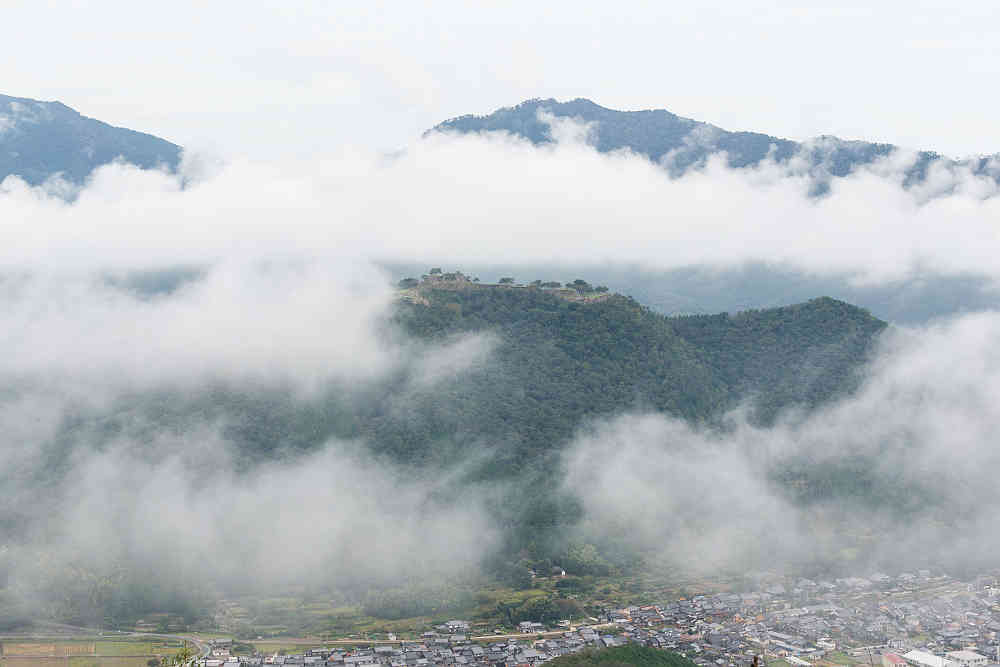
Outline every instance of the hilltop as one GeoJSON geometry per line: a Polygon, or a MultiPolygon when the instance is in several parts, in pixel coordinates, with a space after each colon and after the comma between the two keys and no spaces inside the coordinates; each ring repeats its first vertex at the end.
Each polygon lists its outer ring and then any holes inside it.
{"type": "Polygon", "coordinates": [[[564,283],[557,281],[545,281],[537,279],[525,284],[516,282],[513,277],[503,277],[496,283],[483,283],[476,277],[468,276],[460,271],[444,272],[439,268],[432,268],[428,274],[422,275],[420,279],[412,278],[405,278],[399,282],[399,297],[405,301],[429,305],[425,292],[432,290],[462,291],[488,289],[535,289],[564,300],[576,302],[593,302],[605,300],[611,296],[607,286],[593,285],[580,278],[564,283]]]}
{"type": "Polygon", "coordinates": [[[59,102],[50,102],[0,95],[0,183],[9,175],[17,175],[31,185],[37,185],[58,174],[71,183],[82,184],[97,167],[120,159],[144,169],[161,168],[176,169],[180,160],[181,147],[156,136],[118,127],[87,117],[59,102]]]}

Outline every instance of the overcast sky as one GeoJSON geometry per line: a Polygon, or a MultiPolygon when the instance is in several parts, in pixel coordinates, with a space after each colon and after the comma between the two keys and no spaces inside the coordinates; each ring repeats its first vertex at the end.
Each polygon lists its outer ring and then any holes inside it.
{"type": "Polygon", "coordinates": [[[605,106],[624,109],[661,108],[731,129],[749,129],[795,138],[824,134],[884,141],[956,154],[1000,152],[1000,134],[995,121],[1000,19],[993,2],[827,2],[759,0],[686,3],[652,2],[403,2],[292,0],[283,3],[201,2],[138,3],[121,0],[0,0],[4,19],[0,25],[1,93],[61,102],[108,122],[151,132],[185,145],[259,157],[314,156],[348,143],[388,150],[403,145],[439,120],[466,113],[483,113],[533,97],[587,97],[605,106]]]}

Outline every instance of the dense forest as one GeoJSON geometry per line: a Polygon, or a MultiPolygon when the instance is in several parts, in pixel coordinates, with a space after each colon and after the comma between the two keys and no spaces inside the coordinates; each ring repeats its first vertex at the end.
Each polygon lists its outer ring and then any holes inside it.
{"type": "Polygon", "coordinates": [[[592,303],[567,302],[540,289],[425,290],[427,304],[402,303],[397,319],[413,336],[438,338],[458,333],[488,331],[500,335],[497,372],[473,379],[451,398],[488,414],[477,415],[476,423],[499,427],[494,420],[508,413],[519,415],[517,422],[502,424],[507,433],[513,427],[523,447],[546,447],[567,437],[583,418],[646,408],[698,422],[709,422],[742,400],[753,400],[764,423],[771,420],[780,410],[798,404],[814,406],[852,388],[856,380],[854,372],[864,361],[874,338],[886,325],[862,309],[825,297],[801,305],[728,315],[665,317],[620,294],[592,303]]]}

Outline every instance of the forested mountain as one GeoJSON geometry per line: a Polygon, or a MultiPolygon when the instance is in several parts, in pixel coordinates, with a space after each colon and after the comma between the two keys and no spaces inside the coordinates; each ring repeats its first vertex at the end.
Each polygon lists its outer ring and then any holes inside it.
{"type": "MultiPolygon", "coordinates": [[[[460,290],[420,287],[420,301],[401,300],[394,314],[395,326],[417,341],[445,341],[462,335],[483,334],[495,343],[487,362],[464,372],[458,379],[423,389],[405,372],[360,392],[334,391],[310,401],[228,387],[215,387],[209,394],[156,403],[156,418],[172,429],[188,410],[214,410],[229,423],[228,432],[249,461],[265,459],[276,453],[310,450],[332,437],[364,440],[376,453],[411,466],[442,466],[468,454],[472,442],[481,456],[477,476],[490,479],[540,471],[539,462],[553,459],[586,420],[637,410],[658,411],[696,423],[709,424],[745,400],[755,407],[755,418],[766,424],[785,407],[818,405],[854,387],[855,373],[885,323],[856,307],[825,297],[796,306],[729,315],[665,317],[620,294],[591,301],[571,301],[539,288],[485,286],[460,290]]],[[[119,414],[147,408],[141,401],[123,407],[119,414]]]]}
{"type": "MultiPolygon", "coordinates": [[[[0,528],[10,541],[27,540],[39,530],[39,517],[52,516],[53,489],[71,488],[77,466],[90,452],[128,443],[133,456],[164,466],[177,455],[161,434],[197,440],[206,424],[222,424],[221,438],[237,475],[299,460],[336,442],[357,444],[374,464],[415,479],[434,480],[434,502],[445,508],[462,503],[467,494],[486,489],[488,521],[503,534],[496,550],[487,554],[486,571],[515,585],[526,576],[522,553],[530,552],[541,564],[557,558],[561,566],[578,574],[600,574],[635,557],[626,545],[580,545],[573,533],[583,516],[578,490],[565,485],[565,457],[580,431],[596,420],[634,413],[661,413],[712,429],[725,429],[724,413],[744,402],[752,406],[751,418],[766,425],[784,408],[819,406],[850,390],[885,324],[861,309],[827,297],[776,309],[707,316],[665,317],[628,298],[578,280],[569,288],[461,283],[406,280],[380,334],[400,342],[413,358],[394,372],[359,383],[334,383],[321,391],[302,393],[267,384],[221,382],[129,392],[66,416],[29,466],[0,471],[0,488],[20,488],[18,502],[0,509],[0,528]],[[429,383],[420,374],[427,351],[465,340],[486,351],[461,371],[429,383]]],[[[96,604],[85,585],[60,618],[130,618],[165,606],[188,609],[189,599],[178,595],[163,565],[138,562],[101,584],[111,592],[96,604]],[[160,589],[142,584],[148,567],[159,567],[160,589]]],[[[187,473],[199,489],[210,483],[217,470],[193,459],[187,473]]],[[[351,581],[364,592],[370,583],[351,573],[351,581]]],[[[52,582],[78,575],[57,569],[52,582]]],[[[796,480],[809,479],[809,470],[796,470],[796,480]]]]}
{"type": "Polygon", "coordinates": [[[85,116],[59,102],[47,102],[0,95],[0,181],[11,175],[18,175],[31,185],[38,185],[57,173],[73,184],[83,183],[94,169],[119,158],[145,169],[163,167],[174,170],[179,163],[181,147],[152,135],[113,126],[85,116]]]}
{"type": "MultiPolygon", "coordinates": [[[[441,337],[461,332],[492,331],[502,339],[496,353],[500,370],[460,388],[453,399],[520,416],[506,428],[522,429],[517,441],[533,450],[564,439],[581,419],[646,407],[697,422],[711,420],[742,400],[753,398],[762,409],[759,418],[767,420],[780,410],[800,402],[814,406],[851,387],[852,371],[865,360],[866,349],[885,324],[861,309],[825,297],[792,307],[709,316],[663,317],[629,298],[614,294],[596,302],[569,302],[538,288],[485,288],[462,290],[425,289],[427,304],[405,304],[397,317],[414,336],[441,337]]],[[[474,422],[490,424],[479,417],[474,422]]]]}
{"type": "MultiPolygon", "coordinates": [[[[439,131],[465,133],[495,131],[505,131],[539,144],[553,141],[549,125],[538,113],[543,112],[558,118],[573,118],[592,125],[589,139],[598,151],[607,152],[625,148],[664,164],[677,174],[700,164],[711,154],[726,152],[730,166],[739,168],[756,165],[768,157],[782,164],[797,156],[805,159],[816,176],[843,177],[859,166],[869,164],[892,153],[897,148],[890,144],[848,140],[826,135],[804,143],[753,132],[733,132],[702,122],[678,116],[666,110],[619,111],[602,107],[587,99],[577,99],[562,103],[552,99],[531,99],[512,107],[501,108],[486,116],[466,115],[444,121],[432,129],[439,131]]],[[[907,175],[907,182],[923,180],[929,165],[936,160],[944,160],[953,165],[966,164],[975,173],[987,173],[991,157],[983,157],[957,162],[931,151],[921,151],[907,175]]]]}
{"type": "Polygon", "coordinates": [[[216,386],[198,393],[131,397],[99,420],[101,431],[118,434],[138,420],[155,432],[181,430],[192,413],[226,422],[226,436],[238,447],[244,467],[314,449],[334,438],[364,442],[372,454],[424,476],[452,468],[463,472],[453,479],[456,497],[467,485],[503,483],[507,489],[492,511],[512,531],[507,544],[513,547],[523,540],[555,538],[578,518],[578,506],[557,484],[563,450],[588,421],[634,411],[658,412],[711,427],[729,410],[747,401],[754,419],[766,425],[784,408],[817,406],[851,389],[872,345],[886,325],[863,310],[826,297],[795,306],[729,315],[665,317],[626,297],[604,293],[584,301],[570,300],[538,287],[470,286],[461,290],[422,285],[396,304],[392,329],[415,341],[440,342],[480,333],[493,343],[487,359],[454,379],[424,387],[409,370],[364,387],[338,388],[306,400],[280,391],[252,390],[235,386],[216,386]]]}
{"type": "Polygon", "coordinates": [[[595,293],[595,299],[571,300],[539,287],[470,285],[464,289],[448,289],[426,284],[403,292],[393,311],[390,330],[420,346],[479,334],[492,345],[486,359],[451,381],[424,386],[414,380],[412,368],[382,379],[370,386],[334,387],[324,394],[306,398],[276,391],[221,384],[183,395],[131,396],[101,421],[101,428],[115,433],[137,413],[152,421],[154,430],[179,428],[191,411],[225,418],[228,433],[248,463],[291,452],[308,451],[333,437],[364,440],[373,451],[407,465],[434,466],[454,461],[471,443],[488,454],[482,461],[484,476],[538,469],[535,464],[558,453],[584,421],[638,409],[660,412],[696,423],[709,424],[742,402],[750,402],[757,420],[768,424],[784,408],[817,406],[851,389],[873,343],[886,324],[864,310],[830,298],[819,298],[796,306],[707,316],[667,317],[619,294],[595,293]]]}

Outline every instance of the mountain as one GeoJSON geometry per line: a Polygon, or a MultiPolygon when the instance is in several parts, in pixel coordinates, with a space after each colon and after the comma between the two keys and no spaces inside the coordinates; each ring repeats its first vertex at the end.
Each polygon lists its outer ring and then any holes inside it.
{"type": "MultiPolygon", "coordinates": [[[[481,334],[493,343],[488,360],[443,383],[421,384],[416,367],[364,387],[337,387],[315,398],[295,398],[282,391],[255,390],[239,386],[216,386],[203,391],[130,398],[110,410],[111,415],[93,415],[102,430],[117,434],[133,423],[146,423],[155,432],[180,432],[193,414],[227,423],[226,435],[246,467],[317,448],[332,439],[364,442],[372,454],[419,475],[438,475],[436,471],[462,469],[453,477],[456,495],[469,485],[503,483],[509,490],[494,508],[502,525],[510,526],[512,547],[522,540],[555,537],[579,518],[577,505],[551,481],[558,478],[563,451],[587,422],[631,412],[656,411],[698,424],[716,425],[728,410],[749,401],[754,419],[766,425],[787,407],[817,407],[851,391],[874,343],[886,324],[859,308],[825,297],[794,306],[729,315],[665,317],[622,295],[599,291],[568,299],[566,290],[426,281],[401,292],[391,328],[415,342],[436,343],[481,334]]],[[[66,442],[86,439],[71,432],[59,436],[66,442]]],[[[73,426],[90,434],[89,418],[73,426]]]]}
{"type": "MultiPolygon", "coordinates": [[[[730,166],[736,168],[754,166],[769,156],[779,163],[786,163],[794,157],[803,157],[817,177],[842,177],[893,152],[897,147],[890,144],[845,140],[830,136],[818,137],[808,142],[798,142],[754,132],[731,132],[710,124],[682,117],[665,110],[619,111],[602,107],[587,99],[559,102],[553,99],[532,99],[512,107],[501,108],[486,116],[466,115],[447,120],[434,127],[433,131],[466,133],[504,131],[538,144],[553,142],[549,125],[539,114],[544,113],[559,118],[573,118],[592,125],[589,139],[599,152],[628,149],[665,165],[678,174],[705,161],[710,155],[726,152],[730,166]]],[[[906,184],[923,180],[929,165],[937,160],[943,160],[952,165],[966,165],[975,173],[1000,176],[989,170],[991,158],[985,156],[957,162],[931,151],[921,151],[907,175],[906,184]]]]}
{"type": "Polygon", "coordinates": [[[447,342],[478,334],[491,343],[488,362],[475,366],[450,382],[421,384],[416,366],[366,386],[336,387],[314,397],[294,397],[285,392],[231,385],[210,386],[205,390],[129,397],[109,411],[73,423],[74,432],[59,434],[63,442],[95,438],[90,423],[116,434],[132,423],[148,423],[154,432],[182,430],[193,414],[227,423],[226,435],[246,465],[291,453],[311,451],[333,438],[363,441],[376,454],[401,464],[427,468],[449,466],[470,454],[469,443],[477,443],[475,478],[512,478],[554,461],[586,421],[633,411],[653,410],[695,423],[712,424],[737,405],[750,401],[754,420],[769,424],[784,408],[818,406],[854,389],[859,368],[886,323],[857,307],[827,297],[797,305],[735,314],[666,317],[627,297],[602,291],[581,294],[576,290],[426,280],[401,291],[389,328],[417,345],[447,342]]]}
{"type": "Polygon", "coordinates": [[[663,316],[624,296],[597,292],[595,300],[573,301],[539,287],[446,287],[428,282],[418,288],[422,301],[402,304],[397,318],[411,335],[441,339],[463,333],[492,332],[501,341],[494,353],[499,367],[479,377],[469,377],[459,388],[440,390],[422,412],[426,415],[455,411],[457,430],[488,429],[500,419],[505,437],[516,435],[514,457],[540,452],[568,439],[582,420],[646,407],[695,422],[709,421],[753,396],[759,419],[766,422],[791,405],[816,406],[852,388],[852,371],[865,361],[868,347],[886,324],[861,309],[826,297],[798,305],[736,314],[676,317],[663,316]],[[506,413],[519,415],[513,424],[503,420],[506,413]]]}
{"type": "Polygon", "coordinates": [[[57,174],[75,184],[82,184],[96,167],[121,159],[145,169],[159,168],[176,169],[180,159],[181,147],[156,136],[113,126],[85,116],[60,102],[47,102],[0,95],[0,183],[9,175],[17,175],[34,186],[57,174]]]}
{"type": "MultiPolygon", "coordinates": [[[[588,490],[569,487],[566,467],[578,435],[595,421],[636,413],[661,413],[722,433],[726,411],[745,403],[753,420],[768,425],[786,408],[813,409],[852,391],[885,324],[858,307],[826,297],[776,309],[704,316],[666,317],[631,299],[578,279],[565,288],[546,283],[485,285],[457,273],[432,273],[426,277],[404,281],[378,335],[395,340],[408,353],[401,367],[366,380],[341,380],[308,392],[290,391],[286,385],[221,380],[133,389],[91,404],[80,404],[34,444],[39,454],[0,471],[0,493],[16,501],[0,505],[0,534],[13,545],[44,533],[46,518],[59,514],[60,489],[74,489],[80,466],[93,452],[112,451],[125,460],[142,461],[142,470],[176,469],[203,489],[231,465],[234,479],[296,463],[338,441],[403,479],[432,481],[433,494],[422,511],[459,505],[483,490],[486,518],[502,535],[482,565],[498,579],[519,586],[532,581],[523,561],[525,552],[540,563],[554,559],[572,575],[602,574],[633,561],[627,545],[577,544],[578,533],[586,518],[581,499],[588,490]],[[205,424],[219,424],[219,436],[203,449],[178,450],[178,443],[203,440],[205,424]],[[453,363],[433,355],[456,349],[473,350],[471,363],[453,363]]],[[[59,607],[58,618],[132,619],[187,599],[176,591],[191,589],[191,572],[180,567],[167,576],[158,551],[152,557],[123,551],[112,579],[85,577],[53,560],[38,558],[41,581],[73,582],[74,603],[59,607]],[[87,581],[108,581],[101,596],[92,595],[87,581]],[[146,571],[155,571],[156,587],[145,587],[146,571]]],[[[832,483],[819,485],[807,464],[774,470],[775,479],[793,478],[797,488],[813,489],[803,503],[839,497],[852,481],[840,468],[823,471],[832,483]]],[[[365,592],[371,581],[331,566],[329,580],[365,592]]],[[[68,594],[61,583],[40,594],[62,601],[68,594]]],[[[238,523],[219,527],[220,535],[242,539],[238,523]]],[[[238,573],[231,573],[233,587],[243,585],[238,573]]],[[[0,594],[4,564],[0,557],[0,594]]],[[[153,281],[154,293],[165,285],[153,281]]]]}
{"type": "MultiPolygon", "coordinates": [[[[211,384],[198,389],[133,394],[64,424],[51,442],[54,475],[71,473],[65,465],[76,447],[129,433],[135,424],[144,424],[142,433],[179,432],[205,420],[226,424],[225,436],[242,468],[318,449],[332,439],[363,442],[374,456],[423,472],[462,466],[460,485],[484,480],[522,482],[535,490],[509,498],[515,526],[573,522],[572,507],[560,506],[549,485],[533,486],[532,482],[555,473],[563,450],[588,421],[635,411],[656,411],[697,424],[716,425],[728,410],[748,402],[753,419],[767,425],[784,409],[818,407],[852,390],[885,323],[859,308],[827,297],[797,305],[735,314],[666,317],[625,296],[598,291],[570,298],[567,290],[426,281],[401,291],[386,335],[403,336],[414,345],[414,366],[364,385],[335,386],[314,395],[298,396],[281,389],[237,384],[211,384]],[[420,346],[453,341],[477,335],[489,342],[488,360],[443,383],[420,381],[420,346]]],[[[0,514],[0,525],[16,531],[19,518],[0,514]]]]}

